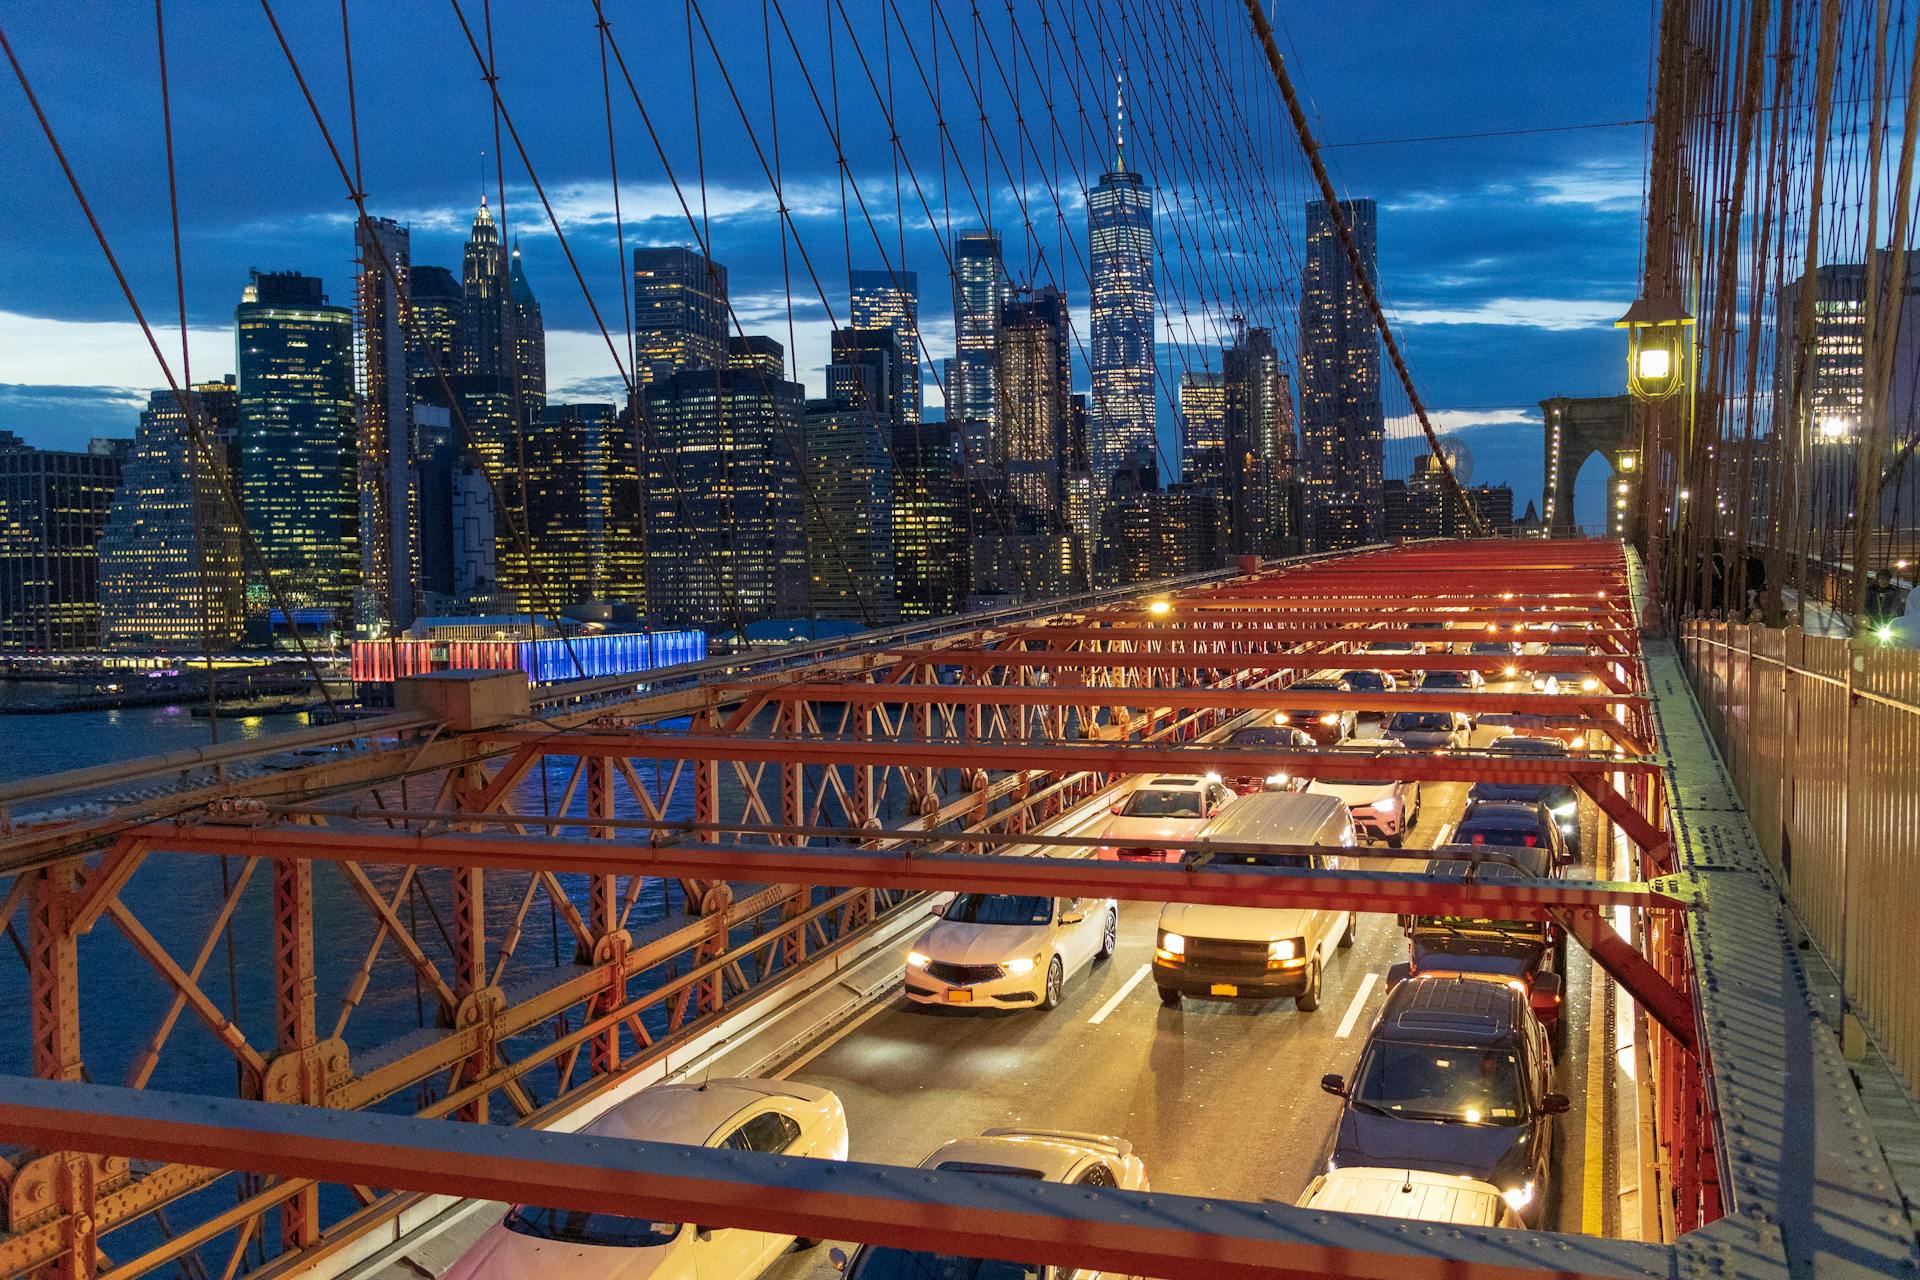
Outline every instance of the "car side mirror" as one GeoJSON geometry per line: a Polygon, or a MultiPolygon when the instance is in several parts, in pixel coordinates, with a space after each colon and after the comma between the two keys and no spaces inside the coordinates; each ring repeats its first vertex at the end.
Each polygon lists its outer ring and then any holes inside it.
{"type": "Polygon", "coordinates": [[[1391,988],[1408,979],[1412,976],[1412,967],[1410,963],[1400,962],[1389,967],[1386,978],[1387,986],[1391,988]]]}
{"type": "Polygon", "coordinates": [[[1063,925],[1071,925],[1083,922],[1087,914],[1082,910],[1069,910],[1061,913],[1059,922],[1063,925]]]}
{"type": "Polygon", "coordinates": [[[1547,1014],[1557,1009],[1562,999],[1562,980],[1558,974],[1550,973],[1537,973],[1532,980],[1530,990],[1529,1003],[1536,1014],[1547,1014]]]}
{"type": "Polygon", "coordinates": [[[845,1273],[849,1262],[848,1254],[843,1250],[835,1246],[829,1250],[828,1257],[830,1264],[836,1272],[845,1273]]]}
{"type": "Polygon", "coordinates": [[[1551,1092],[1543,1095],[1541,1100],[1540,1109],[1544,1114],[1564,1114],[1570,1110],[1570,1100],[1565,1094],[1551,1092]]]}
{"type": "Polygon", "coordinates": [[[1335,1096],[1346,1097],[1348,1092],[1347,1086],[1342,1075],[1329,1073],[1321,1077],[1320,1086],[1324,1091],[1335,1096]]]}
{"type": "Polygon", "coordinates": [[[1110,806],[1110,813],[1114,816],[1121,816],[1125,807],[1124,802],[1116,802],[1110,806]]]}
{"type": "Polygon", "coordinates": [[[706,1225],[696,1224],[694,1231],[697,1239],[701,1241],[709,1241],[712,1239],[713,1231],[712,1227],[706,1225]]]}

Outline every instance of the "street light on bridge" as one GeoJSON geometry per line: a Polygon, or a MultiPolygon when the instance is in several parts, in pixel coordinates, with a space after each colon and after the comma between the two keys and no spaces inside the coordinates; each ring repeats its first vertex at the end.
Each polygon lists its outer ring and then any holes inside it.
{"type": "Polygon", "coordinates": [[[1696,321],[1677,301],[1665,296],[1649,298],[1642,295],[1616,323],[1616,327],[1628,329],[1628,387],[1636,399],[1653,403],[1670,398],[1687,384],[1688,330],[1696,321]]]}

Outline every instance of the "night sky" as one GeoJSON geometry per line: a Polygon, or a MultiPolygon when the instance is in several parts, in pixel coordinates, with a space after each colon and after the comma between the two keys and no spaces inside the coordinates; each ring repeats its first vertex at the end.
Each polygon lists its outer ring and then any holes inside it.
{"type": "MultiPolygon", "coordinates": [[[[1445,430],[1463,432],[1476,457],[1474,479],[1513,482],[1519,506],[1539,494],[1538,399],[1618,390],[1621,343],[1610,324],[1634,295],[1645,128],[1636,125],[1379,146],[1367,141],[1639,120],[1646,112],[1649,6],[1617,3],[1346,3],[1270,3],[1289,62],[1342,193],[1380,201],[1380,275],[1423,396],[1445,430]]],[[[892,148],[854,45],[882,80],[889,55],[902,144],[941,225],[973,226],[976,194],[990,190],[1013,274],[1061,282],[1084,321],[1082,181],[1092,182],[1107,158],[1090,142],[1113,90],[1096,23],[1151,22],[1152,5],[1100,6],[1093,0],[1014,0],[1024,45],[1012,39],[1006,4],[982,4],[981,69],[993,131],[1022,188],[982,154],[977,109],[967,91],[976,37],[967,4],[942,6],[961,58],[923,0],[786,0],[769,15],[785,197],[836,318],[845,322],[845,268],[882,264],[857,206],[843,225],[835,151],[779,22],[783,14],[829,112],[835,77],[849,166],[886,244],[920,272],[924,331],[936,357],[952,350],[945,262],[903,173],[898,221],[892,148]],[[945,111],[967,170],[942,150],[923,79],[938,54],[945,111]],[[1022,148],[994,54],[1015,82],[1040,158],[1022,148]],[[1053,64],[1043,18],[1068,59],[1071,26],[1091,75],[1053,64]],[[1058,138],[1048,129],[1045,77],[1028,72],[1028,55],[1050,69],[1058,138]],[[1028,244],[1015,191],[1024,188],[1037,233],[1028,244]]],[[[250,266],[319,274],[336,302],[351,302],[352,214],[343,186],[258,3],[168,0],[166,14],[194,378],[233,370],[231,315],[250,266]]],[[[46,447],[79,447],[91,435],[130,435],[147,388],[164,382],[11,75],[0,88],[6,179],[0,183],[0,426],[46,447]]],[[[149,316],[179,352],[152,8],[123,2],[12,6],[5,26],[149,316]]],[[[459,268],[460,243],[482,190],[496,199],[489,99],[450,3],[350,3],[363,170],[370,210],[411,224],[414,262],[459,268]]],[[[1237,1],[1165,0],[1185,29],[1106,30],[1129,53],[1131,164],[1163,191],[1162,243],[1179,236],[1163,195],[1173,186],[1211,196],[1252,244],[1274,215],[1250,208],[1248,185],[1194,147],[1187,119],[1206,120],[1222,157],[1233,122],[1211,60],[1227,68],[1249,146],[1270,157],[1283,234],[1299,242],[1304,176],[1237,1]]],[[[789,338],[779,223],[760,161],[695,22],[703,149],[695,153],[685,0],[610,0],[607,16],[696,212],[702,162],[715,255],[730,269],[734,305],[749,328],[789,338]]],[[[496,0],[492,17],[502,91],[606,323],[624,329],[598,50],[591,0],[496,0]]],[[[614,399],[614,365],[509,140],[506,200],[547,325],[554,399],[614,399]]],[[[614,114],[627,245],[694,241],[616,68],[614,114]]],[[[351,150],[338,9],[330,0],[280,0],[275,9],[343,151],[351,150]]],[[[772,148],[763,5],[756,0],[704,0],[703,11],[770,162],[772,148]]],[[[790,239],[787,252],[802,377],[819,390],[827,317],[790,239]]],[[[1230,309],[1223,286],[1177,268],[1161,289],[1203,332],[1230,309]]],[[[1241,261],[1257,320],[1291,331],[1294,318],[1260,315],[1261,301],[1289,294],[1280,262],[1241,261]]],[[[1163,371],[1208,359],[1163,343],[1163,371]]],[[[1193,259],[1208,258],[1198,212],[1188,214],[1193,259]]],[[[481,41],[481,0],[460,0],[481,41]]],[[[1409,448],[1390,449],[1388,472],[1404,474],[1409,448]]],[[[1234,272],[1212,259],[1206,278],[1228,281],[1234,272]]],[[[1163,406],[1163,448],[1175,438],[1163,406]]]]}

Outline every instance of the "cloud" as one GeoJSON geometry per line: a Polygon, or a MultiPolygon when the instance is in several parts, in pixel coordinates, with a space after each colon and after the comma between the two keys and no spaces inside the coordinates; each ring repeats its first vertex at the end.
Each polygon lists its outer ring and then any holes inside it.
{"type": "MultiPolygon", "coordinates": [[[[0,384],[84,388],[110,387],[125,389],[143,405],[146,395],[129,389],[163,387],[166,381],[139,326],[129,321],[77,321],[50,319],[0,309],[0,384]]],[[[234,340],[231,328],[197,328],[189,330],[193,377],[196,381],[216,379],[234,371],[234,340]]],[[[177,378],[180,371],[178,329],[156,328],[156,336],[177,378]]]]}
{"type": "MultiPolygon", "coordinates": [[[[1427,416],[1436,433],[1443,435],[1479,427],[1500,426],[1528,427],[1537,429],[1542,425],[1539,410],[1516,407],[1487,409],[1429,409],[1427,416]]],[[[1386,418],[1386,435],[1393,439],[1405,439],[1422,435],[1418,419],[1410,413],[1386,418]]]]}
{"type": "Polygon", "coordinates": [[[1394,319],[1409,326],[1428,325],[1479,325],[1512,326],[1553,331],[1569,331],[1607,328],[1626,310],[1625,301],[1571,299],[1498,297],[1467,306],[1400,306],[1395,309],[1394,319]]]}
{"type": "Polygon", "coordinates": [[[1544,205],[1577,205],[1605,212],[1631,212],[1640,210],[1642,198],[1642,170],[1636,162],[1619,160],[1591,160],[1570,169],[1534,180],[1530,185],[1532,202],[1544,205]]]}

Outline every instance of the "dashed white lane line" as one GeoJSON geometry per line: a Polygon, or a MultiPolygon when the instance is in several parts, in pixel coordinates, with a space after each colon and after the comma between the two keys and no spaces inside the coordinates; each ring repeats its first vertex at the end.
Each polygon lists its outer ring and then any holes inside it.
{"type": "Polygon", "coordinates": [[[1150,964],[1142,964],[1138,969],[1089,1019],[1089,1025],[1098,1025],[1104,1021],[1148,974],[1151,968],[1150,964]]]}
{"type": "Polygon", "coordinates": [[[1335,1033],[1335,1038],[1345,1039],[1351,1035],[1377,981],[1377,974],[1369,971],[1364,976],[1358,989],[1335,1033]]]}

